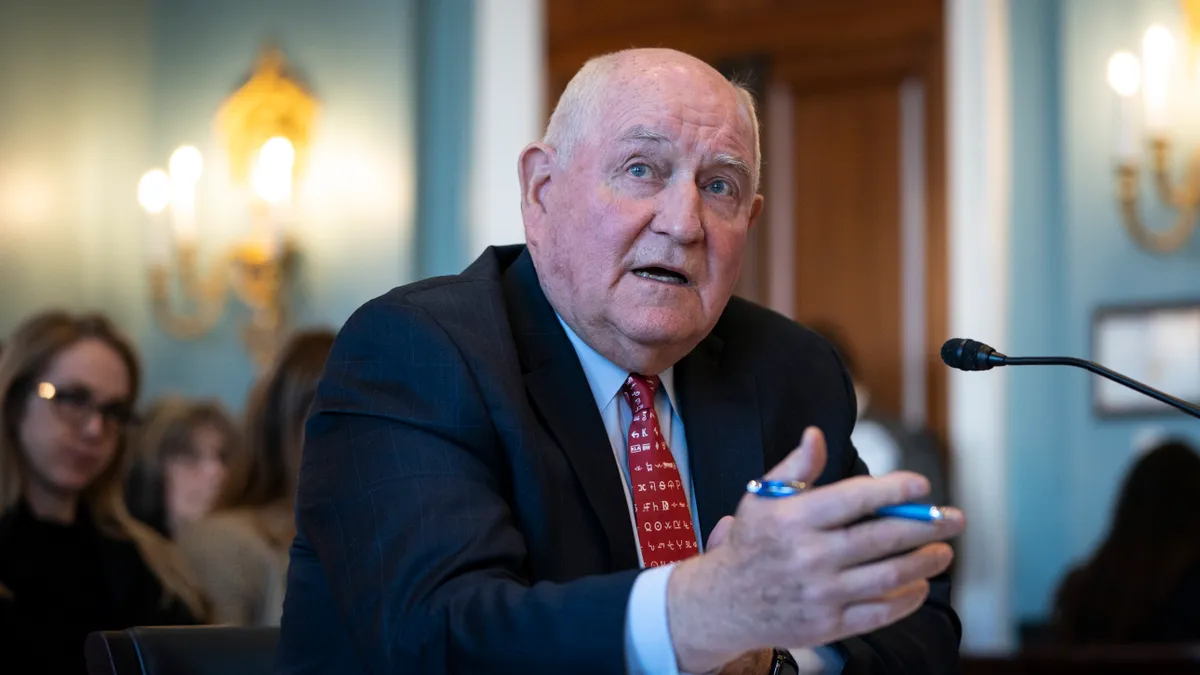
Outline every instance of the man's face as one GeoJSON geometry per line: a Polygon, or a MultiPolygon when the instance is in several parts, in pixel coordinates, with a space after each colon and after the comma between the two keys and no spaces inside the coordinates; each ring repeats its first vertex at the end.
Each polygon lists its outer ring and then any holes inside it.
{"type": "Polygon", "coordinates": [[[746,234],[762,205],[751,176],[756,160],[752,125],[734,90],[719,74],[686,62],[669,62],[653,66],[620,69],[612,75],[599,113],[590,120],[567,161],[554,167],[542,193],[544,210],[530,219],[527,206],[527,234],[534,260],[552,304],[568,324],[597,350],[631,370],[657,360],[656,353],[672,354],[672,361],[684,355],[712,329],[732,294],[739,271],[746,234]]]}

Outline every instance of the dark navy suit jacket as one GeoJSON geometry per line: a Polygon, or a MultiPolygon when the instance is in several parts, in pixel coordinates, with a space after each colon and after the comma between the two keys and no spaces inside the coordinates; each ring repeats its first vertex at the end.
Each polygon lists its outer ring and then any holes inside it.
{"type": "MultiPolygon", "coordinates": [[[[523,246],[490,248],[462,274],[404,285],[366,304],[349,319],[335,343],[309,418],[297,499],[297,535],[293,545],[276,673],[620,673],[624,670],[625,612],[639,565],[621,477],[583,370],[539,285],[534,266],[523,246]]],[[[820,426],[828,438],[828,462],[821,483],[866,472],[848,439],[855,419],[854,393],[838,356],[820,337],[781,316],[734,297],[711,334],[675,366],[701,531],[707,535],[721,517],[734,512],[748,480],[760,476],[797,445],[806,426],[820,426]]],[[[844,673],[956,673],[960,627],[942,578],[921,610],[888,628],[837,644],[847,661],[844,673]]]]}

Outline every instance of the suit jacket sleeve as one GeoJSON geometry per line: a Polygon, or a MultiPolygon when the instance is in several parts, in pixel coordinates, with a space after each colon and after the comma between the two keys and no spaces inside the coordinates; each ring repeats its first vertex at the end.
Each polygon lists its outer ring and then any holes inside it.
{"type": "MultiPolygon", "coordinates": [[[[925,675],[938,675],[959,672],[959,648],[961,636],[961,623],[951,605],[950,579],[947,572],[930,580],[930,593],[924,605],[911,615],[879,630],[836,643],[846,660],[842,671],[843,675],[880,675],[896,673],[921,673],[925,675]]],[[[851,443],[847,438],[843,476],[868,475],[868,469],[858,456],[851,443]]],[[[852,421],[857,415],[853,387],[847,371],[842,367],[850,404],[848,412],[852,421]]]]}
{"type": "Polygon", "coordinates": [[[352,316],[335,343],[309,419],[297,500],[298,527],[311,541],[353,643],[369,672],[484,673],[622,672],[624,665],[624,614],[637,571],[585,578],[569,583],[528,582],[525,541],[514,520],[508,457],[500,445],[491,415],[464,357],[430,314],[392,294],[370,302],[352,316]]]}

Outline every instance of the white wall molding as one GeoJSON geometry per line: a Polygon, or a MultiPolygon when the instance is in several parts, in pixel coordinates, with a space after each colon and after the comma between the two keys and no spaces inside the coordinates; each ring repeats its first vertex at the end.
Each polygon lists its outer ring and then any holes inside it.
{"type": "Polygon", "coordinates": [[[519,205],[520,197],[517,164],[520,151],[529,142],[540,139],[543,131],[545,86],[544,13],[543,0],[476,0],[472,139],[470,157],[468,228],[469,259],[473,259],[488,245],[517,243],[525,241],[519,205]]]}
{"type": "MultiPolygon", "coordinates": [[[[1008,0],[947,0],[946,5],[947,62],[949,218],[949,325],[952,335],[1004,342],[1008,332],[1008,306],[1011,169],[1010,160],[1008,0]]],[[[1006,378],[1003,369],[984,373],[951,372],[949,382],[949,441],[954,457],[954,482],[958,503],[967,515],[969,525],[958,546],[959,561],[955,578],[955,605],[963,622],[963,653],[986,653],[1010,651],[1016,643],[1011,608],[1011,558],[1007,502],[1006,431],[1006,378]]]]}

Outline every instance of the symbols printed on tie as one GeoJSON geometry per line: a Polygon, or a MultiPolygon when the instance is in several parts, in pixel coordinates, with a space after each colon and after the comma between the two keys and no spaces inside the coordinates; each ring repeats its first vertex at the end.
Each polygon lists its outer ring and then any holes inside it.
{"type": "Polygon", "coordinates": [[[631,373],[621,391],[632,415],[627,438],[631,483],[637,487],[632,492],[642,564],[648,569],[675,562],[698,553],[699,547],[692,530],[690,509],[677,464],[663,436],[653,404],[660,382],[657,377],[646,377],[631,373]]]}

